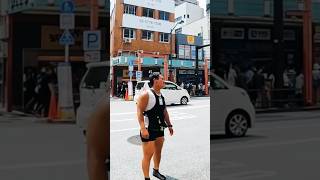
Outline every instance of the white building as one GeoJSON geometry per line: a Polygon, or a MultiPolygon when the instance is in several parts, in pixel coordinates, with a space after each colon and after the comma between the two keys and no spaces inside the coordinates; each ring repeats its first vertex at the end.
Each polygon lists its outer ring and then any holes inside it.
{"type": "Polygon", "coordinates": [[[180,22],[182,19],[184,22],[185,23],[177,25],[176,29],[178,29],[183,26],[191,23],[198,20],[203,18],[204,16],[204,9],[197,5],[190,3],[185,2],[185,3],[175,7],[175,20],[176,22],[180,22]]]}
{"type": "Polygon", "coordinates": [[[186,2],[189,3],[197,5],[199,4],[197,0],[175,0],[175,6],[178,6],[186,2]]]}
{"type": "MultiPolygon", "coordinates": [[[[199,35],[203,37],[203,45],[210,44],[210,16],[208,16],[208,13],[210,13],[210,10],[206,12],[207,16],[204,16],[204,9],[197,5],[192,4],[188,3],[184,3],[176,7],[175,10],[176,23],[182,20],[185,22],[179,26],[178,24],[175,30],[175,33],[179,33],[188,35],[199,36],[199,35]]],[[[205,58],[210,59],[210,47],[206,47],[205,49],[204,47],[205,54],[205,58]]],[[[210,3],[210,1],[208,2],[206,3],[210,3]]]]}

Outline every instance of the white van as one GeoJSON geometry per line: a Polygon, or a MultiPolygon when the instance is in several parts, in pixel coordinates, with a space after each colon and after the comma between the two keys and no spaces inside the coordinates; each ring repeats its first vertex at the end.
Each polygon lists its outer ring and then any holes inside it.
{"type": "Polygon", "coordinates": [[[217,76],[213,74],[211,77],[211,87],[213,91],[211,94],[211,100],[213,104],[213,111],[211,115],[212,119],[211,124],[211,134],[215,134],[219,132],[224,131],[227,135],[231,136],[240,137],[245,135],[248,129],[254,126],[255,116],[255,109],[251,102],[249,97],[245,90],[230,85],[217,76]]]}
{"type": "Polygon", "coordinates": [[[84,134],[87,126],[87,122],[90,115],[94,110],[94,109],[101,98],[106,97],[107,87],[107,80],[110,68],[109,66],[109,62],[104,62],[91,63],[87,64],[87,70],[81,81],[80,86],[80,105],[78,109],[77,108],[76,118],[76,122],[79,127],[83,130],[84,130],[84,134]]]}
{"type": "MultiPolygon", "coordinates": [[[[165,99],[165,101],[167,105],[176,104],[181,104],[186,105],[190,100],[190,95],[189,95],[187,90],[180,87],[176,84],[170,81],[165,81],[165,86],[162,90],[161,88],[161,92],[165,99]]],[[[135,91],[134,101],[136,101],[138,97],[143,91],[143,90],[150,89],[150,81],[148,80],[144,81],[140,81],[136,84],[135,91]]]]}

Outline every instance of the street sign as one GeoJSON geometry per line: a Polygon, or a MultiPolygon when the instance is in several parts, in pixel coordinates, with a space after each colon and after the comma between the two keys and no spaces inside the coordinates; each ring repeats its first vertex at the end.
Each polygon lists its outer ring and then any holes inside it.
{"type": "Polygon", "coordinates": [[[60,16],[60,29],[74,29],[75,27],[75,15],[71,13],[72,14],[68,13],[61,13],[60,16]]]}
{"type": "Polygon", "coordinates": [[[142,71],[136,71],[136,79],[137,81],[141,81],[142,79],[142,71]]]}
{"type": "Polygon", "coordinates": [[[101,31],[84,31],[84,35],[83,48],[85,51],[96,51],[101,49],[101,31]]]}
{"type": "Polygon", "coordinates": [[[133,72],[131,71],[130,70],[128,74],[130,78],[133,76],[133,72]]]}
{"type": "Polygon", "coordinates": [[[62,2],[60,7],[60,11],[64,13],[73,13],[75,8],[75,6],[73,2],[74,1],[68,0],[66,0],[62,2]]]}
{"type": "Polygon", "coordinates": [[[133,71],[134,67],[133,69],[133,66],[129,66],[129,71],[133,71]]]}
{"type": "Polygon", "coordinates": [[[60,36],[59,43],[62,45],[73,45],[75,43],[74,40],[74,39],[71,33],[67,30],[66,29],[61,37],[60,36]]]}
{"type": "Polygon", "coordinates": [[[101,61],[101,55],[100,51],[85,51],[84,54],[84,61],[87,62],[97,62],[101,61]]]}
{"type": "Polygon", "coordinates": [[[132,59],[130,60],[129,60],[128,64],[129,66],[133,66],[134,64],[134,60],[132,59]]]}

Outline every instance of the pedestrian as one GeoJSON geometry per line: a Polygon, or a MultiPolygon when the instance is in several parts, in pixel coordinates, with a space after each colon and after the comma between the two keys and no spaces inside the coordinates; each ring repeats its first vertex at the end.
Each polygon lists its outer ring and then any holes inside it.
{"type": "Polygon", "coordinates": [[[156,177],[162,180],[167,178],[159,172],[161,156],[162,149],[164,141],[164,129],[169,126],[169,130],[171,137],[174,133],[170,120],[168,112],[166,108],[165,100],[160,90],[165,87],[163,76],[159,73],[154,72],[149,77],[150,81],[150,85],[152,88],[146,91],[138,98],[137,105],[137,115],[140,127],[140,135],[142,143],[143,155],[142,164],[142,168],[145,180],[150,180],[149,174],[150,162],[152,158],[154,163],[153,174],[156,177]]]}

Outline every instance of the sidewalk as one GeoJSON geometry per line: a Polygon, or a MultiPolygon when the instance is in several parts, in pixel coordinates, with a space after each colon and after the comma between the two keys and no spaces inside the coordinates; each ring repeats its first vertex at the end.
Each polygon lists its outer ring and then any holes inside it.
{"type": "Polygon", "coordinates": [[[28,114],[18,111],[6,112],[5,109],[1,108],[0,109],[0,122],[9,122],[7,123],[16,122],[34,122],[32,123],[39,122],[47,122],[47,118],[43,118],[34,116],[30,114],[28,114]]]}

